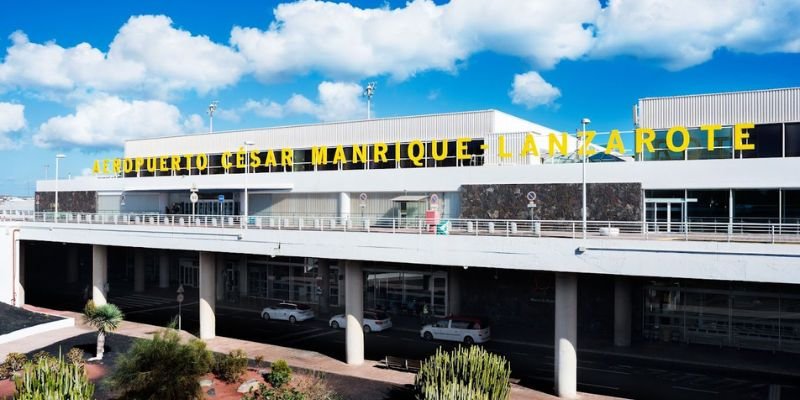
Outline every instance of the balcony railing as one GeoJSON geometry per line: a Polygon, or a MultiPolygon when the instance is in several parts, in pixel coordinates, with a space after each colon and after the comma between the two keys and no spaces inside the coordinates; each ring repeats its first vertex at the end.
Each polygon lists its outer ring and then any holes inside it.
{"type": "MultiPolygon", "coordinates": [[[[576,239],[584,237],[582,221],[568,220],[430,219],[424,218],[395,218],[368,216],[364,217],[357,216],[339,217],[306,215],[250,216],[246,218],[239,216],[165,214],[147,213],[105,213],[39,212],[3,211],[0,215],[0,220],[37,224],[109,225],[124,226],[156,226],[173,227],[177,229],[212,228],[269,230],[384,233],[428,235],[457,235],[528,238],[565,238],[576,239]]],[[[653,222],[631,221],[587,221],[586,237],[594,239],[622,240],[626,239],[774,243],[800,243],[800,224],[703,222],[653,222]]]]}

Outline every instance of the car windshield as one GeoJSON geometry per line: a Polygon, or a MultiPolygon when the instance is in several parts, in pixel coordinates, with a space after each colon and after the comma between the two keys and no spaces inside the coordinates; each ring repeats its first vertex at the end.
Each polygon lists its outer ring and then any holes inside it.
{"type": "Polygon", "coordinates": [[[307,311],[305,310],[310,310],[310,306],[303,304],[299,305],[297,305],[296,308],[300,310],[307,311]]]}
{"type": "Polygon", "coordinates": [[[279,304],[278,308],[289,309],[295,309],[296,307],[296,305],[288,303],[283,303],[279,304]]]}

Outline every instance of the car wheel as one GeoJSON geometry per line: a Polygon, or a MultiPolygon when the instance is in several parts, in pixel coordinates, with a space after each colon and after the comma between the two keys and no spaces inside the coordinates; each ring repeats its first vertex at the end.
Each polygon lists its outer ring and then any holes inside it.
{"type": "Polygon", "coordinates": [[[466,336],[463,341],[465,345],[472,345],[474,343],[474,339],[470,336],[466,336]]]}
{"type": "Polygon", "coordinates": [[[338,322],[336,321],[332,321],[330,325],[331,327],[335,329],[339,329],[339,327],[340,327],[338,322]]]}
{"type": "Polygon", "coordinates": [[[289,317],[289,321],[291,324],[295,324],[297,322],[296,317],[292,315],[292,316],[289,317]]]}
{"type": "Polygon", "coordinates": [[[265,313],[262,313],[262,318],[268,321],[269,319],[270,321],[270,316],[267,312],[263,312],[265,313]]]}
{"type": "Polygon", "coordinates": [[[371,331],[371,329],[369,325],[364,325],[363,328],[364,333],[370,333],[371,331]]]}
{"type": "Polygon", "coordinates": [[[424,339],[429,341],[432,340],[433,340],[433,336],[431,332],[427,332],[427,330],[423,335],[424,339]]]}

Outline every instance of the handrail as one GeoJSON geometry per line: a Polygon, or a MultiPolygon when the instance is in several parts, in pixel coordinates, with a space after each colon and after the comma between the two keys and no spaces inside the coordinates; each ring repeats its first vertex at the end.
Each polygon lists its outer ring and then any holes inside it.
{"type": "MultiPolygon", "coordinates": [[[[394,218],[371,215],[367,216],[273,215],[244,217],[239,215],[200,215],[145,213],[99,213],[49,212],[11,211],[0,211],[0,220],[39,224],[78,224],[107,225],[193,227],[209,228],[341,232],[489,236],[528,238],[578,238],[582,236],[582,222],[578,220],[510,220],[461,218],[457,219],[394,218]]],[[[587,237],[598,239],[620,239],[744,242],[777,243],[800,243],[800,223],[709,222],[597,221],[587,221],[587,237]]]]}

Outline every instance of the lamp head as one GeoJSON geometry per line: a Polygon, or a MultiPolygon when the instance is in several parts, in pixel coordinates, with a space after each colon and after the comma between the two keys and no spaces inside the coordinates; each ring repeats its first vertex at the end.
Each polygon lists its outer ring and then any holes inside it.
{"type": "Polygon", "coordinates": [[[591,120],[588,118],[583,118],[581,121],[581,123],[587,125],[591,123],[591,120]]]}
{"type": "Polygon", "coordinates": [[[61,159],[66,158],[66,155],[64,154],[57,154],[56,157],[57,159],[61,159]]]}

